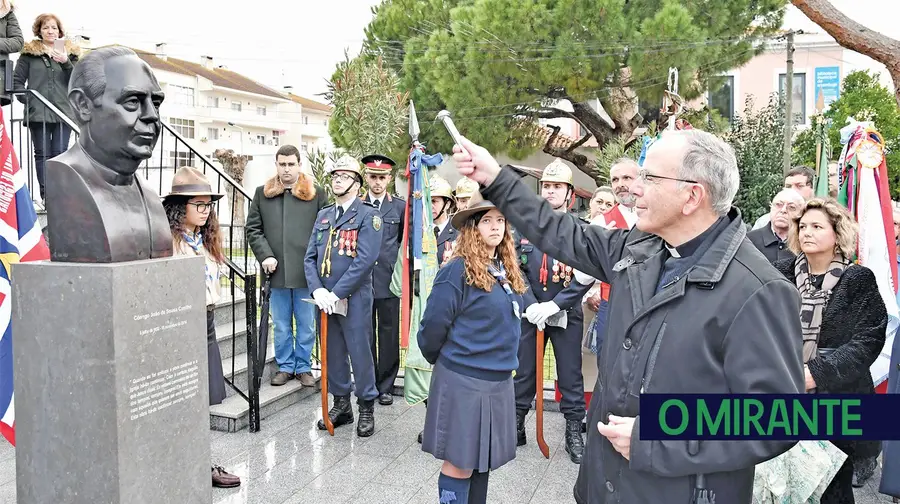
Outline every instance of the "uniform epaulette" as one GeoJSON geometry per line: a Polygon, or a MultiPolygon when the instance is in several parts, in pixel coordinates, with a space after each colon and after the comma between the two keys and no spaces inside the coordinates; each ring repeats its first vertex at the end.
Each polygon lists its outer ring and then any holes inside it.
{"type": "Polygon", "coordinates": [[[320,210],[320,211],[323,210],[331,208],[331,209],[335,208],[336,204],[334,203],[330,203],[332,204],[327,205],[320,210]]]}
{"type": "Polygon", "coordinates": [[[362,200],[361,203],[372,208],[376,208],[374,204],[373,204],[367,200],[362,200]]]}

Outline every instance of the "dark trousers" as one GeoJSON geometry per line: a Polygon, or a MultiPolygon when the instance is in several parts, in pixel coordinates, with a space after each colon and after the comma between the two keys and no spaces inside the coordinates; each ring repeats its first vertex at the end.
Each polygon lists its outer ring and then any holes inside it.
{"type": "MultiPolygon", "coordinates": [[[[560,410],[567,420],[583,420],[585,416],[585,409],[581,343],[583,334],[583,318],[573,317],[570,311],[567,328],[546,327],[545,332],[544,347],[546,352],[547,341],[552,341],[555,358],[558,381],[561,394],[560,410]]],[[[523,321],[521,339],[518,353],[519,365],[514,378],[516,401],[516,410],[530,410],[532,400],[535,398],[537,380],[544,377],[536,377],[536,326],[523,321]]],[[[536,400],[543,400],[541,396],[536,400]]]]}
{"type": "Polygon", "coordinates": [[[36,174],[38,180],[41,198],[44,199],[45,185],[45,170],[46,160],[50,159],[59,155],[67,150],[68,146],[71,130],[65,123],[37,123],[33,122],[29,124],[34,154],[36,174]]]}
{"type": "Polygon", "coordinates": [[[357,292],[349,297],[348,317],[337,315],[328,315],[328,342],[327,357],[329,390],[335,398],[349,396],[353,388],[359,403],[377,400],[378,394],[375,384],[374,366],[370,348],[372,339],[371,328],[371,314],[373,301],[370,295],[364,295],[357,292]],[[353,381],[351,381],[351,364],[352,368],[353,381]]]}
{"type": "Polygon", "coordinates": [[[380,394],[391,394],[399,369],[400,362],[399,345],[399,326],[400,298],[395,297],[380,299],[374,299],[372,317],[373,336],[371,348],[373,359],[375,363],[375,372],[376,388],[380,394]]]}

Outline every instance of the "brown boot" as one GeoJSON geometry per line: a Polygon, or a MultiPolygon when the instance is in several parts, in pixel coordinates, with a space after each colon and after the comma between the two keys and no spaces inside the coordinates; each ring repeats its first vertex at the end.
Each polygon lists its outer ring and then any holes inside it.
{"type": "Polygon", "coordinates": [[[305,387],[315,387],[317,383],[311,372],[307,372],[303,373],[299,373],[295,375],[295,378],[300,381],[301,385],[305,387]]]}
{"type": "Polygon", "coordinates": [[[212,486],[220,488],[232,488],[240,486],[241,482],[240,478],[227,472],[220,466],[212,466],[212,486]]]}
{"type": "Polygon", "coordinates": [[[281,386],[286,384],[290,380],[295,376],[291,373],[279,371],[272,377],[271,382],[270,382],[272,386],[281,386]]]}

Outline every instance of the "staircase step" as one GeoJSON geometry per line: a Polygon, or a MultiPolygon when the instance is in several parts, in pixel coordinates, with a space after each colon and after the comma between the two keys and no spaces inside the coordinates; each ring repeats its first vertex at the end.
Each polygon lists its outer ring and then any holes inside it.
{"type": "MultiPolygon", "coordinates": [[[[260,419],[262,420],[308,397],[320,393],[319,388],[303,387],[298,380],[291,380],[281,386],[273,386],[264,380],[259,390],[260,402],[260,419]]],[[[221,404],[210,406],[210,427],[214,430],[229,432],[236,432],[247,427],[249,423],[249,403],[238,395],[234,395],[227,398],[221,404]]],[[[261,422],[261,426],[265,430],[265,422],[261,422]]],[[[316,376],[317,383],[320,378],[316,376]]]]}
{"type": "MultiPolygon", "coordinates": [[[[243,352],[233,357],[223,357],[221,364],[225,378],[231,380],[232,367],[232,362],[234,362],[234,376],[232,382],[235,386],[245,393],[248,389],[248,370],[247,353],[243,352]]],[[[266,352],[266,364],[263,368],[262,382],[267,383],[277,370],[277,366],[274,360],[274,346],[271,340],[266,352]]],[[[237,395],[235,391],[230,387],[226,386],[226,395],[237,395]]]]}
{"type": "Polygon", "coordinates": [[[216,305],[215,312],[215,322],[217,327],[226,325],[230,326],[233,320],[240,325],[246,326],[246,298],[243,292],[236,290],[236,295],[233,303],[230,294],[230,288],[223,288],[224,296],[216,305]]]}

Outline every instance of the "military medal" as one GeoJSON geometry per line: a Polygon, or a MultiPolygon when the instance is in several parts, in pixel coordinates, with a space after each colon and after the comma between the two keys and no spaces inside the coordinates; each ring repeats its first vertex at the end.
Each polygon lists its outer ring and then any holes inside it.
{"type": "Polygon", "coordinates": [[[354,230],[350,232],[352,237],[351,246],[351,254],[352,258],[357,256],[358,234],[358,230],[354,230]]]}
{"type": "Polygon", "coordinates": [[[340,246],[338,254],[342,256],[345,255],[345,249],[346,245],[348,245],[347,241],[345,237],[345,233],[344,231],[340,231],[339,236],[340,236],[339,240],[340,246]]]}
{"type": "Polygon", "coordinates": [[[559,276],[560,268],[560,263],[554,260],[554,264],[552,268],[553,273],[552,280],[555,283],[559,283],[560,279],[560,274],[559,276]]]}

